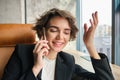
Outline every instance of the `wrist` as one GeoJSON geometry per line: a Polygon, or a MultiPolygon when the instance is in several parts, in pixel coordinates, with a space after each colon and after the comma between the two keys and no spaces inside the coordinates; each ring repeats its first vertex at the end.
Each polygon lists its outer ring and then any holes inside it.
{"type": "Polygon", "coordinates": [[[101,59],[97,51],[93,45],[92,45],[88,47],[87,48],[87,49],[91,57],[95,59],[101,59]]]}
{"type": "Polygon", "coordinates": [[[37,76],[41,70],[43,68],[38,66],[33,66],[32,71],[36,78],[37,76]]]}

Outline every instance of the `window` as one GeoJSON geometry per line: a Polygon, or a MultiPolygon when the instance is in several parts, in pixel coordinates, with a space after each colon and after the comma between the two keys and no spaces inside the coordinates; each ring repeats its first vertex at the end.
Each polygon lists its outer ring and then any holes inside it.
{"type": "MultiPolygon", "coordinates": [[[[98,11],[99,22],[98,26],[96,30],[94,42],[96,48],[98,52],[105,53],[107,55],[109,60],[111,61],[111,30],[112,24],[111,19],[112,21],[111,17],[112,19],[111,15],[112,17],[112,0],[98,0],[100,1],[96,0],[83,0],[79,3],[81,3],[80,6],[81,11],[80,13],[82,18],[80,20],[80,25],[81,23],[80,28],[81,32],[79,33],[83,35],[84,31],[84,29],[83,27],[84,23],[87,23],[89,27],[90,26],[89,21],[90,18],[92,18],[91,15],[93,12],[98,11]]],[[[81,41],[80,39],[79,42],[80,40],[80,51],[85,52],[83,53],[88,54],[87,50],[82,40],[82,36],[80,36],[81,41]]]]}

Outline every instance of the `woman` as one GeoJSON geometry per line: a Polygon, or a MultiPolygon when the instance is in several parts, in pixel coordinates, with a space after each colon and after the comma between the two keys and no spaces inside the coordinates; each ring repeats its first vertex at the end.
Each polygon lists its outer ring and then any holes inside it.
{"type": "Polygon", "coordinates": [[[95,30],[97,26],[98,22],[98,17],[97,12],[93,13],[92,16],[93,20],[90,19],[91,28],[88,28],[87,24],[84,24],[84,37],[83,35],[84,42],[88,51],[89,52],[95,73],[88,72],[88,71],[84,69],[79,65],[75,64],[74,57],[71,55],[61,51],[66,45],[70,40],[74,40],[78,31],[78,30],[75,24],[75,19],[71,15],[70,13],[63,10],[59,10],[59,9],[54,8],[45,13],[38,19],[34,28],[37,32],[38,36],[40,40],[34,45],[17,45],[15,50],[13,54],[6,67],[2,80],[72,80],[98,80],[112,80],[114,79],[107,58],[104,54],[98,54],[94,46],[93,42],[95,30]]]}

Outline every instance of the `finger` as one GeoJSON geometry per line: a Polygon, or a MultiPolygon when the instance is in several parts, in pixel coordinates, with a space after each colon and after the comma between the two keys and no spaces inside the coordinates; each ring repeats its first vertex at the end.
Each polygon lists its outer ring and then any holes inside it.
{"type": "Polygon", "coordinates": [[[86,33],[88,29],[86,22],[84,25],[84,32],[86,33]]]}
{"type": "Polygon", "coordinates": [[[40,45],[40,41],[37,41],[37,42],[33,50],[33,53],[35,53],[37,49],[38,45],[40,45]]]}
{"type": "Polygon", "coordinates": [[[50,49],[47,43],[49,42],[46,40],[42,40],[43,42],[43,47],[49,49],[50,49]]]}
{"type": "Polygon", "coordinates": [[[97,25],[97,20],[95,14],[96,13],[92,13],[92,16],[94,25],[97,25]]]}
{"type": "Polygon", "coordinates": [[[98,12],[96,10],[95,14],[96,20],[98,24],[98,12]]]}
{"type": "Polygon", "coordinates": [[[87,34],[88,28],[87,24],[85,22],[84,26],[84,30],[83,39],[85,39],[87,34]]]}
{"type": "Polygon", "coordinates": [[[37,44],[37,41],[36,41],[32,44],[37,44]]]}
{"type": "Polygon", "coordinates": [[[49,51],[47,50],[49,49],[43,48],[38,52],[38,56],[42,57],[48,55],[49,51]]]}
{"type": "Polygon", "coordinates": [[[95,32],[96,27],[91,19],[90,20],[91,27],[89,27],[89,31],[93,33],[95,32]]]}
{"type": "Polygon", "coordinates": [[[43,48],[45,48],[49,49],[51,48],[47,45],[49,44],[44,43],[46,44],[43,44],[43,48]]]}
{"type": "Polygon", "coordinates": [[[42,49],[38,52],[37,56],[38,54],[38,57],[43,57],[44,55],[45,50],[43,49],[42,49]]]}
{"type": "Polygon", "coordinates": [[[38,54],[42,49],[43,48],[43,44],[40,44],[37,48],[35,52],[36,53],[38,54]]]}
{"type": "Polygon", "coordinates": [[[48,50],[49,48],[47,44],[45,43],[43,43],[39,45],[35,52],[37,53],[42,49],[44,48],[48,50]]]}
{"type": "Polygon", "coordinates": [[[91,27],[94,27],[94,24],[90,18],[89,22],[90,20],[91,27]]]}
{"type": "Polygon", "coordinates": [[[47,56],[49,52],[49,50],[45,48],[42,50],[44,50],[43,54],[45,55],[43,56],[47,56]]]}
{"type": "MultiPolygon", "coordinates": [[[[38,47],[40,50],[40,46],[42,49],[43,45],[43,44],[47,44],[49,42],[45,40],[39,40],[35,46],[34,51],[33,49],[33,53],[36,53],[38,51],[38,47]]],[[[48,49],[50,48],[48,47],[47,47],[48,49]]]]}

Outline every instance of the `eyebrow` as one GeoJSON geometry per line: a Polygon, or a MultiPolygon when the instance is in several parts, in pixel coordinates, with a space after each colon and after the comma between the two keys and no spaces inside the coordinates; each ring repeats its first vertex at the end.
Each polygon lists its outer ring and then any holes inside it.
{"type": "Polygon", "coordinates": [[[58,30],[58,27],[54,26],[49,26],[49,28],[57,28],[58,30]]]}

